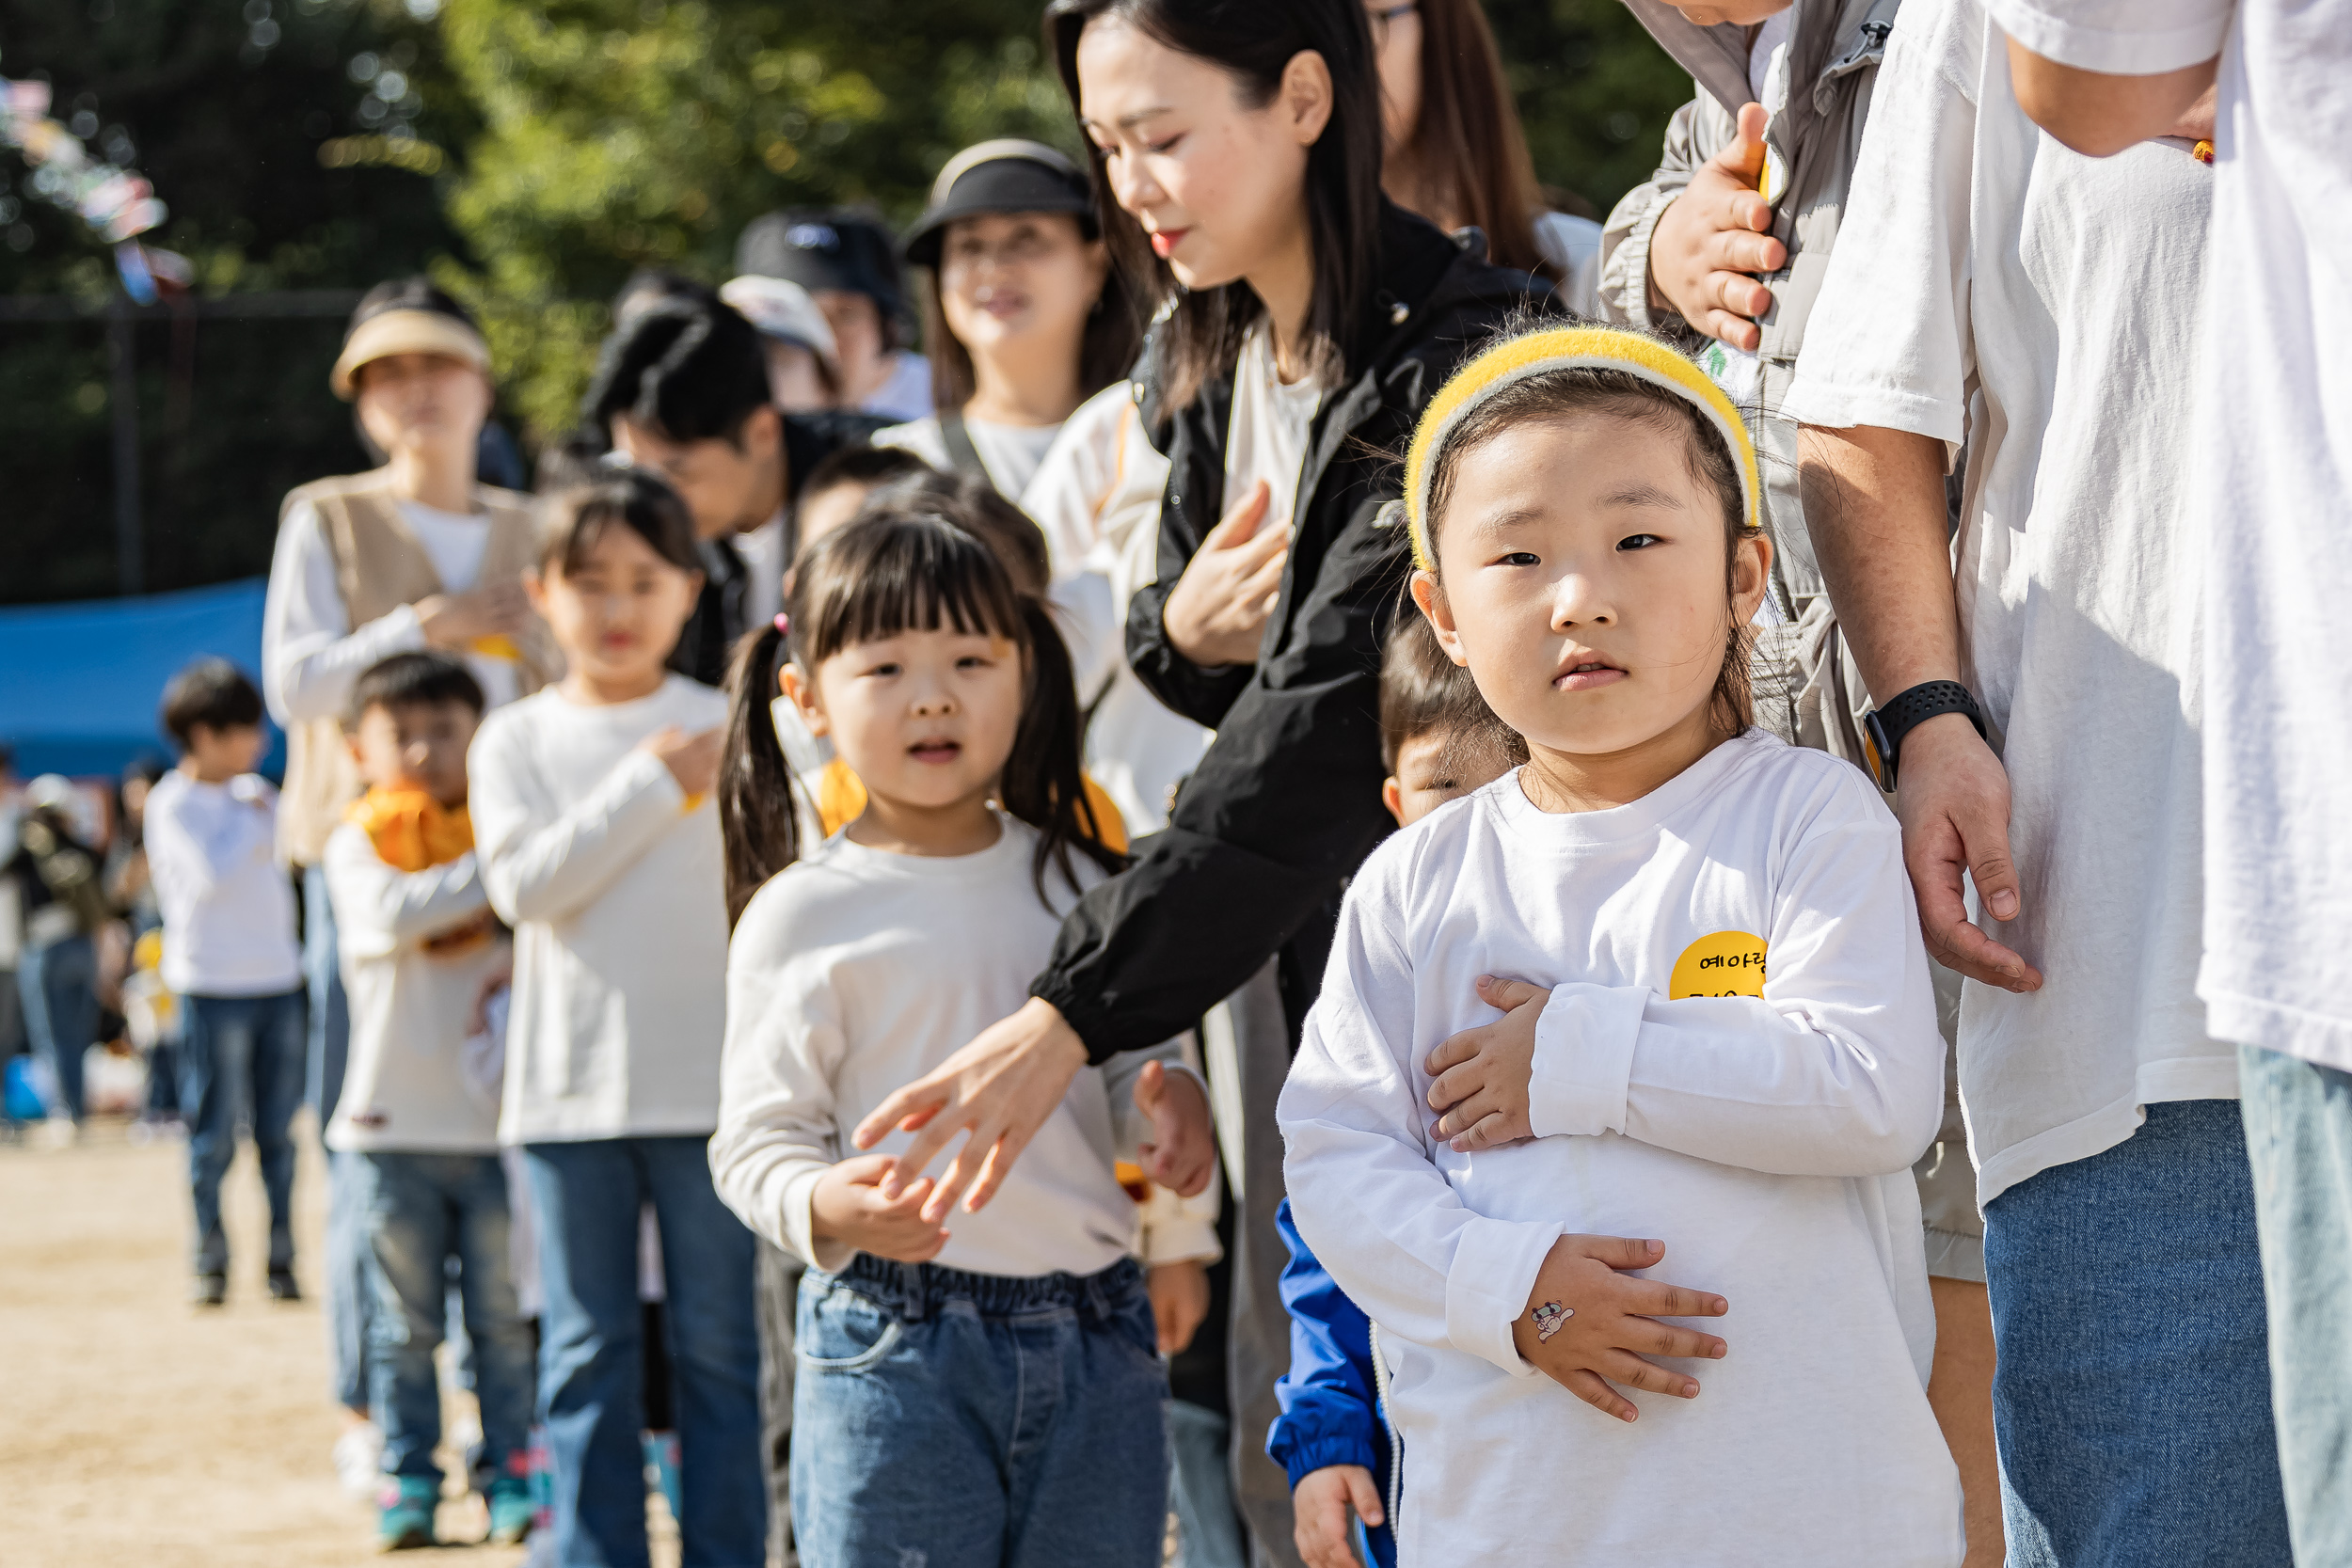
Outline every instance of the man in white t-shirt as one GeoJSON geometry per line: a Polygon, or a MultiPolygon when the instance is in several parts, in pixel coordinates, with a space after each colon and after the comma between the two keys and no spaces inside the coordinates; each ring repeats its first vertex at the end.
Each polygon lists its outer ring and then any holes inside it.
{"type": "Polygon", "coordinates": [[[2213,1038],[2191,984],[2200,940],[2200,531],[2187,499],[2210,171],[2197,157],[2194,122],[2102,163],[2074,153],[2034,128],[2011,95],[2002,39],[1978,0],[1906,9],[1890,40],[1841,237],[1787,404],[1806,429],[1807,515],[1841,626],[1880,705],[1873,717],[1931,951],[1964,975],[1957,1058],[1979,1181],[1998,1357],[1994,1388],[2010,1562],[2029,1567],[2283,1562],[2287,1525],[2273,1450],[2258,1252],[2233,1046],[2213,1038]],[[1959,533],[1947,532],[1946,467],[1965,451],[1959,533]],[[1968,924],[1962,873],[1973,876],[1984,926],[1968,924]]]}
{"type": "Polygon", "coordinates": [[[2342,350],[2352,331],[2352,0],[1993,0],[2023,102],[2039,123],[2081,150],[2104,154],[2138,137],[2213,81],[2218,86],[2205,366],[2197,399],[2198,467],[2192,507],[2207,544],[2205,944],[2198,985],[2217,1037],[2241,1042],[2245,1117],[2261,1215],[2281,1457],[2298,1563],[2352,1562],[2352,839],[2341,828],[2352,790],[2352,662],[2339,622],[2352,589],[2352,379],[2342,350]]]}

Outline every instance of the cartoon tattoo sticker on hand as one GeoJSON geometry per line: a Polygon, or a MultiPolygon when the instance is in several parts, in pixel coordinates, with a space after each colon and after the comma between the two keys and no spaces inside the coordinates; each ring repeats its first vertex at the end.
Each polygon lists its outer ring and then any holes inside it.
{"type": "Polygon", "coordinates": [[[1565,1307],[1557,1300],[1539,1305],[1534,1309],[1533,1320],[1537,1331],[1539,1342],[1547,1341],[1556,1334],[1573,1315],[1573,1309],[1565,1307]]]}

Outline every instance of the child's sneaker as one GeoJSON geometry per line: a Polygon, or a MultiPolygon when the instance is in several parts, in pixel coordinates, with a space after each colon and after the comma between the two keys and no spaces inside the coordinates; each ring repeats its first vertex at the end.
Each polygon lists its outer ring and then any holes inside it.
{"type": "Polygon", "coordinates": [[[438,1486],[429,1479],[401,1477],[385,1490],[379,1507],[378,1546],[385,1552],[435,1546],[435,1514],[438,1500],[438,1486]]]}
{"type": "Polygon", "coordinates": [[[295,1276],[291,1269],[270,1271],[267,1277],[268,1293],[273,1301],[283,1303],[300,1303],[303,1298],[295,1276]]]}
{"type": "Polygon", "coordinates": [[[381,1464],[384,1442],[380,1432],[372,1421],[352,1422],[336,1439],[331,1451],[333,1464],[343,1490],[358,1502],[376,1498],[384,1483],[381,1464]]]}
{"type": "Polygon", "coordinates": [[[227,1290],[227,1276],[223,1274],[206,1274],[198,1275],[192,1293],[192,1299],[195,1305],[201,1307],[218,1307],[224,1306],[227,1290]]]}
{"type": "Polygon", "coordinates": [[[487,1542],[493,1544],[512,1544],[523,1542],[532,1529],[537,1507],[528,1481],[524,1478],[508,1476],[493,1479],[485,1493],[489,1520],[487,1542]]]}

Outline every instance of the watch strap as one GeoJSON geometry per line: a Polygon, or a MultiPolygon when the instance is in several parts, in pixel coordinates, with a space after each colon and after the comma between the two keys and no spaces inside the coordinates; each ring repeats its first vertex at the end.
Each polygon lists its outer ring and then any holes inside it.
{"type": "Polygon", "coordinates": [[[1874,773],[1882,790],[1891,794],[1895,791],[1900,746],[1905,736],[1921,722],[1952,712],[1966,716],[1981,738],[1987,736],[1986,726],[1977,701],[1964,686],[1953,680],[1933,680],[1914,686],[1876,708],[1869,716],[1867,726],[1874,773]]]}

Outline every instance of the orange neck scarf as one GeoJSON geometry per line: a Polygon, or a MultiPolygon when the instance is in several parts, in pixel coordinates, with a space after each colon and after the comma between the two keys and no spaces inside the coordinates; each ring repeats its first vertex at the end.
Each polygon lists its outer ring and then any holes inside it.
{"type": "Polygon", "coordinates": [[[413,873],[453,861],[474,848],[474,834],[467,806],[446,807],[422,789],[371,787],[348,809],[347,819],[362,827],[380,859],[399,871],[413,873]]]}

